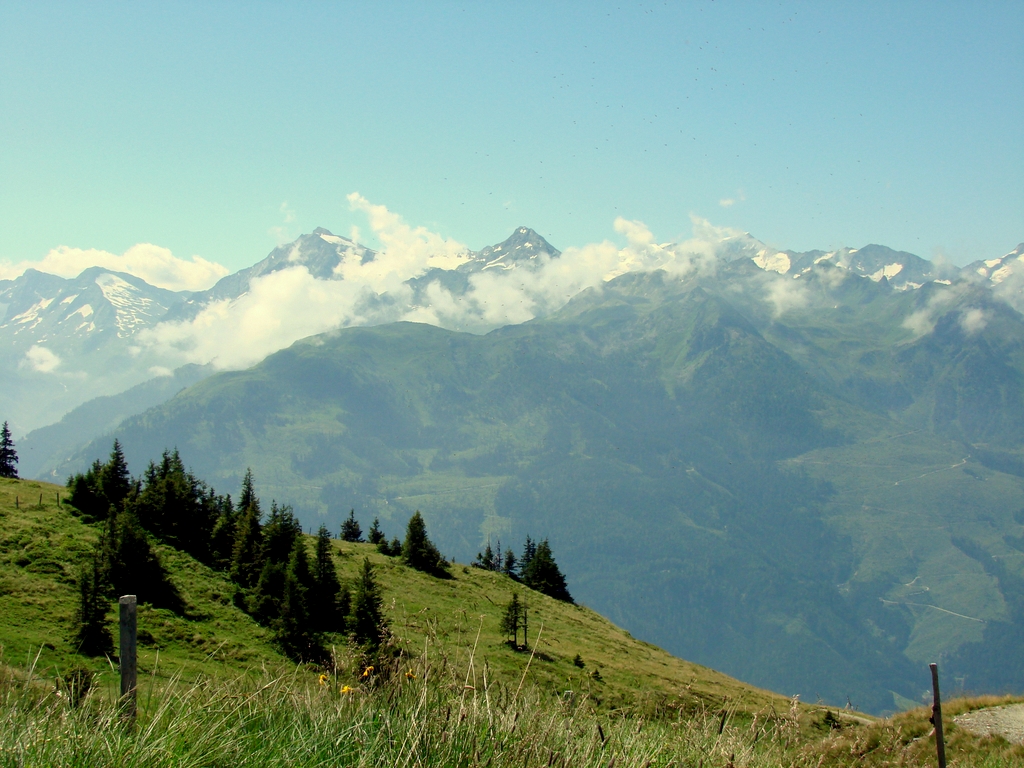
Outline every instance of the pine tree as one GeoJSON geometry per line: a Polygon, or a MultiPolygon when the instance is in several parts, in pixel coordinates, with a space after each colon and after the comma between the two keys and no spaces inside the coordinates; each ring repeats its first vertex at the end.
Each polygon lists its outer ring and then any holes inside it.
{"type": "Polygon", "coordinates": [[[0,477],[5,478],[18,478],[18,469],[17,471],[18,458],[7,420],[5,421],[0,429],[0,477]]]}
{"type": "Polygon", "coordinates": [[[213,533],[219,517],[222,504],[212,489],[185,468],[177,450],[170,452],[164,450],[159,466],[151,462],[144,475],[144,485],[141,490],[132,493],[126,503],[126,507],[131,509],[145,528],[163,541],[190,554],[202,562],[213,565],[213,533]]]}
{"type": "Polygon", "coordinates": [[[375,517],[368,533],[368,542],[375,545],[379,545],[381,541],[385,541],[385,537],[379,525],[379,519],[375,517]]]}
{"type": "Polygon", "coordinates": [[[238,505],[238,509],[244,511],[251,506],[255,508],[258,514],[261,512],[260,507],[260,499],[255,495],[253,474],[251,468],[247,468],[243,481],[238,505]]]}
{"type": "Polygon", "coordinates": [[[258,505],[252,502],[239,516],[232,554],[230,575],[233,581],[245,589],[256,586],[263,568],[263,540],[258,505]]]}
{"type": "Polygon", "coordinates": [[[262,556],[266,560],[287,565],[296,542],[302,536],[302,528],[290,505],[279,506],[273,500],[269,518],[262,528],[263,546],[262,556]]]}
{"type": "Polygon", "coordinates": [[[506,635],[510,640],[513,647],[518,647],[518,633],[523,624],[523,605],[521,604],[517,593],[513,591],[511,600],[506,607],[500,623],[500,631],[506,635]]]}
{"type": "Polygon", "coordinates": [[[538,544],[527,566],[521,570],[523,583],[533,589],[556,599],[570,603],[574,602],[567,588],[565,579],[554,559],[548,540],[546,539],[538,544]]]}
{"type": "Polygon", "coordinates": [[[372,650],[378,648],[386,636],[388,631],[386,619],[383,614],[383,601],[373,573],[373,568],[368,559],[364,558],[361,573],[355,583],[351,601],[351,614],[349,624],[349,630],[355,643],[366,646],[372,650]]]}
{"type": "Polygon", "coordinates": [[[340,610],[339,599],[341,588],[336,571],[330,534],[326,526],[321,525],[317,535],[315,555],[313,566],[313,588],[311,593],[310,610],[313,627],[320,632],[343,632],[348,605],[343,614],[340,610]]]}
{"type": "Polygon", "coordinates": [[[495,570],[494,565],[496,559],[491,547],[489,539],[483,553],[478,553],[476,559],[472,564],[475,567],[487,570],[495,570]]]}
{"type": "Polygon", "coordinates": [[[519,569],[520,577],[524,575],[536,552],[536,544],[529,535],[526,536],[523,553],[519,561],[519,569]]]}
{"type": "Polygon", "coordinates": [[[391,557],[398,557],[402,555],[402,541],[397,537],[393,537],[389,543],[386,538],[382,538],[377,546],[377,550],[380,554],[391,557]]]}
{"type": "Polygon", "coordinates": [[[353,508],[350,512],[349,517],[342,523],[341,530],[341,539],[347,542],[363,542],[361,527],[355,517],[353,508]]]}
{"type": "Polygon", "coordinates": [[[100,492],[99,481],[103,466],[99,460],[95,460],[85,474],[80,473],[69,477],[67,482],[68,496],[66,502],[83,515],[87,521],[105,519],[110,507],[100,492]]]}
{"type": "Polygon", "coordinates": [[[100,490],[109,505],[113,506],[115,510],[120,511],[126,498],[131,490],[131,478],[122,448],[118,439],[115,438],[111,454],[107,463],[103,468],[99,480],[100,490]]]}
{"type": "Polygon", "coordinates": [[[135,491],[119,441],[115,439],[111,457],[105,465],[96,459],[84,475],[80,474],[69,477],[67,484],[69,492],[67,502],[89,519],[104,520],[112,508],[116,513],[121,511],[128,496],[135,491]]]}
{"type": "Polygon", "coordinates": [[[310,568],[304,540],[300,537],[295,540],[285,574],[284,584],[277,635],[280,644],[287,655],[296,660],[305,661],[317,661],[323,654],[323,650],[313,630],[310,613],[309,596],[313,583],[313,577],[310,568]]]}
{"type": "Polygon", "coordinates": [[[212,531],[211,546],[211,565],[218,570],[226,570],[230,568],[238,519],[230,496],[226,495],[219,498],[219,515],[212,531]]]}
{"type": "Polygon", "coordinates": [[[508,549],[505,553],[502,568],[503,573],[506,575],[514,578],[516,573],[516,566],[517,560],[512,550],[508,549]]]}
{"type": "Polygon", "coordinates": [[[405,539],[402,545],[401,555],[404,562],[411,567],[423,572],[439,575],[447,574],[447,563],[436,547],[430,540],[427,534],[425,523],[418,509],[409,521],[405,539]]]}
{"type": "Polygon", "coordinates": [[[104,547],[108,561],[108,579],[114,595],[136,594],[140,602],[147,602],[156,606],[175,609],[180,608],[180,597],[170,581],[145,531],[135,516],[129,510],[115,514],[112,506],[107,520],[104,547]]]}
{"type": "Polygon", "coordinates": [[[78,652],[90,656],[112,655],[113,651],[113,637],[105,618],[109,605],[108,595],[109,587],[107,583],[105,569],[100,550],[95,550],[89,563],[81,567],[77,575],[78,597],[78,604],[76,612],[76,622],[77,628],[75,636],[78,652]]]}

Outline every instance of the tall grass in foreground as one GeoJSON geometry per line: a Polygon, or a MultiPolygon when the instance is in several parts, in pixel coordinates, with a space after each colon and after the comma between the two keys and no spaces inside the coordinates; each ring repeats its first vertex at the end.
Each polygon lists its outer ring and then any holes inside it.
{"type": "Polygon", "coordinates": [[[398,766],[608,766],[726,765],[732,755],[736,765],[780,765],[781,744],[754,744],[751,731],[718,730],[718,717],[676,722],[647,722],[639,719],[598,717],[591,713],[585,701],[557,701],[529,688],[519,693],[497,686],[455,689],[425,676],[406,679],[404,674],[385,683],[345,687],[332,680],[310,682],[307,675],[263,680],[242,680],[217,686],[172,684],[151,698],[142,691],[139,716],[134,726],[121,719],[108,691],[94,691],[75,709],[64,697],[9,678],[4,681],[0,706],[0,763],[13,766],[398,766]]]}
{"type": "MultiPolygon", "coordinates": [[[[106,675],[76,707],[68,691],[4,668],[0,676],[0,766],[146,766],[399,766],[517,766],[693,766],[746,767],[872,765],[912,766],[933,764],[934,747],[920,716],[833,733],[808,734],[797,711],[732,724],[719,713],[647,720],[639,716],[595,714],[585,696],[560,698],[525,685],[519,689],[488,683],[486,669],[457,680],[445,671],[405,666],[336,678],[300,670],[288,677],[249,677],[228,682],[187,684],[179,681],[140,690],[138,720],[123,721],[116,703],[116,675],[106,675]]],[[[949,765],[992,766],[1023,765],[1020,749],[990,742],[985,750],[964,736],[963,749],[955,752],[949,765]]]]}

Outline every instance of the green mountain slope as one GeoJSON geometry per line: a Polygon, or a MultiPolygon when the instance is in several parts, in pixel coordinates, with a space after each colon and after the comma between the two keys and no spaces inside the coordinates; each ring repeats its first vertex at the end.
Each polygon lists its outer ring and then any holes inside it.
{"type": "MultiPolygon", "coordinates": [[[[255,468],[262,494],[292,503],[308,524],[336,524],[353,507],[364,523],[379,515],[389,536],[398,532],[414,509],[422,510],[442,551],[469,560],[487,539],[519,543],[526,534],[550,537],[575,596],[637,634],[678,654],[781,692],[879,711],[893,707],[893,693],[915,699],[928,684],[920,662],[954,656],[983,685],[989,626],[1015,626],[1013,574],[1024,573],[1016,543],[1022,532],[1011,514],[1022,507],[1018,399],[1024,318],[964,283],[902,292],[823,264],[797,277],[769,274],[740,261],[713,277],[680,281],[661,273],[629,274],[579,296],[551,317],[476,337],[412,323],[353,329],[305,339],[249,370],[216,375],[124,425],[118,434],[133,465],[173,445],[216,486],[236,487],[246,466],[255,468]],[[911,592],[918,577],[935,601],[921,608],[911,592]],[[982,562],[994,555],[1008,570],[999,576],[982,562]]],[[[105,441],[84,452],[78,462],[107,454],[105,441]]]]}
{"type": "MultiPolygon", "coordinates": [[[[460,667],[465,666],[474,647],[477,672],[515,687],[525,675],[546,694],[562,696],[569,690],[585,694],[602,709],[623,706],[655,709],[669,705],[693,711],[718,710],[724,705],[736,712],[785,711],[789,702],[774,694],[748,686],[713,670],[681,660],[628,634],[588,608],[565,604],[525,588],[501,574],[455,565],[452,579],[435,579],[378,554],[372,545],[334,542],[340,579],[354,580],[365,556],[375,565],[394,639],[408,657],[419,659],[424,652],[461,655],[460,667]],[[532,654],[510,649],[504,642],[499,619],[514,590],[528,603],[532,654]],[[573,663],[577,653],[585,666],[573,663]]],[[[0,630],[4,662],[34,669],[46,677],[85,663],[98,671],[109,670],[106,659],[89,660],[77,655],[72,642],[76,596],[75,575],[99,533],[81,521],[66,504],[58,505],[60,487],[37,482],[0,479],[0,630]]],[[[165,682],[169,677],[230,679],[251,673],[290,674],[294,666],[271,645],[268,632],[235,607],[231,599],[234,588],[223,573],[213,571],[173,548],[159,545],[158,554],[185,606],[179,612],[154,608],[139,594],[140,672],[165,682]]],[[[338,657],[347,667],[340,674],[359,674],[342,638],[335,638],[338,657]]],[[[113,608],[109,620],[117,624],[113,608]]]]}

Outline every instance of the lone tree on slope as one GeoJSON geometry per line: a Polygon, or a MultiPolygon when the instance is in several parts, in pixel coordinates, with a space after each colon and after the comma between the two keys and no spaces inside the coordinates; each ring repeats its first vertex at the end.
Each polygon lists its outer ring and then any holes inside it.
{"type": "Polygon", "coordinates": [[[406,536],[402,546],[401,554],[404,563],[417,570],[435,575],[443,576],[448,574],[447,563],[438,550],[427,535],[425,523],[420,512],[416,511],[408,523],[406,536]]]}
{"type": "Polygon", "coordinates": [[[18,457],[14,447],[14,444],[7,421],[5,421],[0,430],[0,477],[7,478],[18,478],[18,473],[17,469],[18,457]]]}

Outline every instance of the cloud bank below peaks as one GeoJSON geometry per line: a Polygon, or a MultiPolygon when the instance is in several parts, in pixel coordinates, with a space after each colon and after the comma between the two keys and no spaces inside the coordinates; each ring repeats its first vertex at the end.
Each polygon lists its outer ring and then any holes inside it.
{"type": "Polygon", "coordinates": [[[660,244],[641,222],[618,218],[613,229],[627,241],[624,248],[608,241],[569,248],[558,258],[545,254],[510,269],[474,269],[473,254],[465,245],[421,227],[408,225],[399,215],[354,193],[348,196],[350,208],[363,214],[382,249],[369,261],[357,250],[339,251],[340,261],[331,280],[315,279],[297,257],[294,265],[253,279],[248,292],[237,298],[211,303],[190,320],[164,323],[141,333],[138,340],[176,365],[187,362],[210,363],[225,369],[246,367],[306,336],[339,328],[404,320],[427,323],[449,329],[481,333],[504,325],[520,323],[554,311],[582,291],[628,272],[662,269],[679,277],[715,271],[719,243],[739,233],[693,219],[694,237],[680,244],[660,244]]]}
{"type": "Polygon", "coordinates": [[[120,255],[97,249],[82,249],[60,246],[50,251],[43,259],[36,261],[23,261],[16,264],[0,263],[0,279],[13,279],[23,274],[27,268],[67,278],[73,278],[89,267],[99,266],[112,271],[132,274],[157,287],[177,291],[197,291],[209,288],[228,273],[227,267],[193,255],[190,261],[175,257],[169,249],[146,243],[141,243],[133,246],[120,255]]]}

